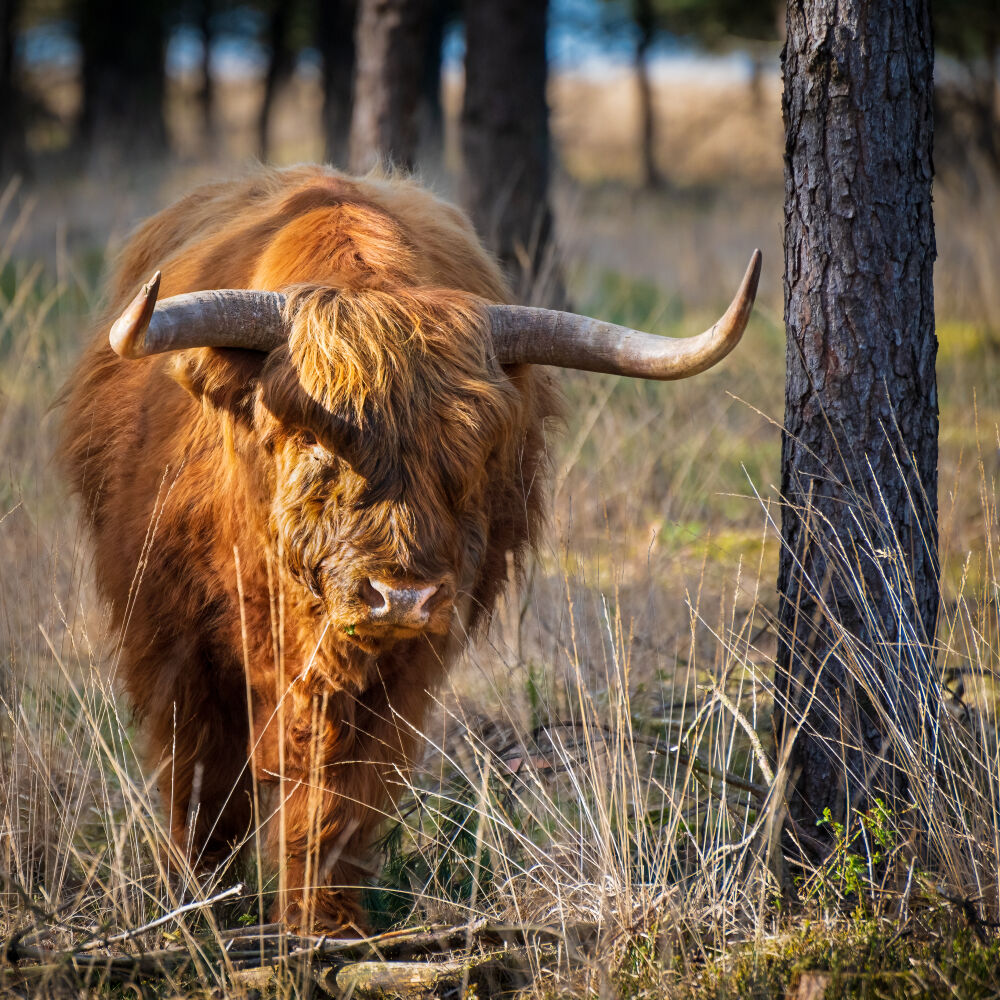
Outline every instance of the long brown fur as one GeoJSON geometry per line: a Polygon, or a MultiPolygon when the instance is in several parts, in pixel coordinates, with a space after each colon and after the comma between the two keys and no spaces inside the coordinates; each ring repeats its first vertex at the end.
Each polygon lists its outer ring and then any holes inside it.
{"type": "Polygon", "coordinates": [[[492,356],[483,304],[507,300],[507,288],[464,215],[411,182],[392,178],[352,179],[325,167],[258,172],[243,181],[205,186],[146,222],[127,244],[110,285],[110,303],[67,389],[60,455],[93,530],[97,580],[122,638],[120,675],[147,735],[149,769],[157,769],[173,837],[200,865],[213,865],[245,840],[253,827],[252,776],[275,789],[278,819],[269,824],[269,851],[285,875],[274,917],[319,929],[363,926],[357,891],[373,832],[397,796],[416,749],[415,737],[435,687],[475,627],[487,621],[507,577],[507,552],[519,560],[537,536],[546,474],[541,423],[557,406],[545,376],[531,368],[500,369],[492,356]],[[287,345],[269,354],[201,349],[137,361],[120,360],[108,346],[108,325],[155,269],[163,270],[161,297],[207,288],[275,289],[287,292],[293,325],[287,345]],[[368,575],[451,580],[457,597],[421,634],[387,638],[355,632],[358,579],[368,575]]]}

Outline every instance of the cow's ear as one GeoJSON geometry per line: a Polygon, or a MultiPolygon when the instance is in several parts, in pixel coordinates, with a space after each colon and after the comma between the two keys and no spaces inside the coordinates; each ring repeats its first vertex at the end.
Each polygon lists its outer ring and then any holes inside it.
{"type": "Polygon", "coordinates": [[[267,355],[257,351],[234,349],[199,348],[175,352],[168,369],[172,377],[196,398],[213,407],[230,413],[237,418],[252,420],[253,399],[267,355]]]}

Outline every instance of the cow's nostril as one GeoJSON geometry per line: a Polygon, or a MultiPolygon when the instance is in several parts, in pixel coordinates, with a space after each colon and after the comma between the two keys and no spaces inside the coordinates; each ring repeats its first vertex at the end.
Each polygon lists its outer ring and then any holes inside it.
{"type": "Polygon", "coordinates": [[[383,593],[375,587],[370,579],[363,579],[359,586],[359,595],[362,601],[374,611],[382,609],[387,603],[383,593]]]}
{"type": "Polygon", "coordinates": [[[448,595],[448,587],[442,583],[423,601],[422,609],[428,613],[431,613],[441,606],[448,595]]]}

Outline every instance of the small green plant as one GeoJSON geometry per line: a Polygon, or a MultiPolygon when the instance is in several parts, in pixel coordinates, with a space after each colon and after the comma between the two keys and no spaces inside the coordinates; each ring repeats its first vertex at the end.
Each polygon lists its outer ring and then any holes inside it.
{"type": "Polygon", "coordinates": [[[836,899],[853,899],[862,911],[875,888],[875,874],[893,851],[898,839],[896,827],[892,813],[881,798],[875,798],[869,809],[857,817],[857,827],[850,830],[844,824],[834,820],[830,808],[825,808],[822,816],[816,823],[817,827],[826,827],[832,838],[832,849],[827,860],[805,884],[803,894],[804,900],[813,900],[827,904],[836,899]]]}

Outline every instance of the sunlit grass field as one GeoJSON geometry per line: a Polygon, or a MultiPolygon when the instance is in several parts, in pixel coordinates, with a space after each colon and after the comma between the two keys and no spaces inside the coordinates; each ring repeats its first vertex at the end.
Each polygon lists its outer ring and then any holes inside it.
{"type": "MultiPolygon", "coordinates": [[[[1000,917],[1000,742],[995,722],[998,625],[997,471],[1000,464],[1000,225],[1000,183],[981,173],[974,203],[958,171],[943,175],[937,186],[942,606],[936,662],[947,697],[936,762],[913,753],[911,811],[852,813],[827,864],[790,872],[781,857],[783,766],[771,739],[780,430],[783,402],[780,121],[772,104],[757,108],[745,94],[684,93],[683,112],[668,112],[661,154],[668,187],[652,194],[632,190],[629,134],[580,123],[584,95],[568,81],[554,90],[554,126],[564,155],[555,193],[565,274],[575,309],[677,337],[700,331],[724,308],[755,245],[765,250],[765,275],[757,308],[741,347],[715,370],[685,383],[657,384],[563,372],[568,420],[548,433],[554,474],[550,531],[523,584],[512,590],[490,632],[452,673],[425,728],[426,757],[385,828],[366,902],[375,928],[478,919],[559,929],[563,945],[535,949],[527,958],[536,994],[558,996],[781,997],[815,973],[833,996],[939,996],[994,996],[1000,965],[993,926],[1000,917]],[[742,161],[705,145],[703,122],[724,106],[732,120],[722,134],[764,136],[759,153],[742,161]]],[[[251,990],[224,946],[223,929],[259,923],[276,880],[253,864],[253,847],[209,878],[195,879],[175,857],[168,878],[164,826],[150,778],[138,767],[138,734],[114,684],[116,643],[93,592],[88,545],[52,460],[56,400],[100,302],[107,264],[130,225],[208,175],[240,167],[189,159],[142,173],[41,176],[6,186],[0,200],[0,941],[16,933],[42,957],[25,993],[78,995],[47,955],[76,946],[120,956],[183,945],[186,958],[128,988],[143,994],[168,996],[251,990]],[[125,940],[104,940],[240,885],[241,890],[125,940]]],[[[313,988],[309,966],[289,963],[265,988],[299,997],[313,988]]],[[[285,123],[285,159],[312,154],[307,140],[285,123]]],[[[91,983],[98,995],[125,995],[107,970],[91,983]]],[[[0,991],[16,982],[0,961],[0,991]]],[[[447,192],[448,174],[427,177],[447,192]]]]}

